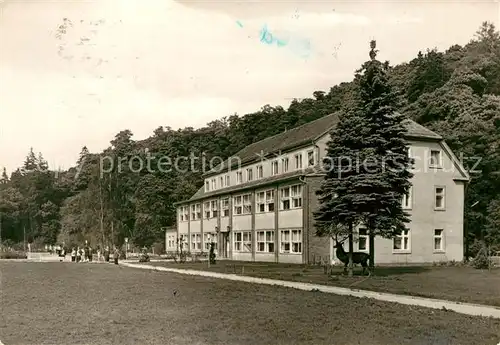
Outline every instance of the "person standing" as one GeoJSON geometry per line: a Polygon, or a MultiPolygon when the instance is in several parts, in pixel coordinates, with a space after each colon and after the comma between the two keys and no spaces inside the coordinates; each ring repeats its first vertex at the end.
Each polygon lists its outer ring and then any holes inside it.
{"type": "Polygon", "coordinates": [[[115,265],[118,265],[119,253],[118,249],[119,248],[115,247],[113,256],[115,265]]]}
{"type": "Polygon", "coordinates": [[[105,253],[104,251],[105,261],[108,262],[109,262],[110,257],[110,253],[109,246],[106,246],[105,253]]]}
{"type": "Polygon", "coordinates": [[[73,246],[71,253],[71,260],[72,262],[76,262],[76,250],[73,246]]]}
{"type": "Polygon", "coordinates": [[[93,256],[92,248],[89,244],[88,249],[88,254],[89,262],[92,262],[93,256]]]}
{"type": "Polygon", "coordinates": [[[81,260],[81,256],[82,252],[80,248],[81,247],[78,247],[76,253],[76,261],[78,264],[81,260]]]}

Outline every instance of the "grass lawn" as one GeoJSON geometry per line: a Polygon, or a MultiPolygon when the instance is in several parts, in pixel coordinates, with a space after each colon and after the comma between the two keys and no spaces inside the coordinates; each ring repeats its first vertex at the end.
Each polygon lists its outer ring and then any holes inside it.
{"type": "Polygon", "coordinates": [[[355,277],[349,278],[343,275],[343,268],[339,267],[334,268],[333,276],[325,275],[322,267],[285,264],[225,261],[220,261],[209,269],[206,263],[193,263],[153,262],[148,264],[167,267],[204,270],[225,273],[241,273],[244,266],[244,275],[266,278],[305,282],[393,293],[449,300],[463,302],[500,306],[500,269],[484,270],[478,270],[471,267],[376,267],[376,275],[369,277],[361,275],[361,268],[355,268],[355,277]]]}
{"type": "Polygon", "coordinates": [[[496,345],[500,340],[500,320],[467,316],[448,311],[433,310],[377,301],[276,287],[122,267],[109,264],[93,264],[4,262],[0,263],[1,281],[1,307],[0,340],[6,345],[50,344],[55,345],[80,344],[94,345],[119,344],[173,344],[177,345],[220,344],[276,345],[280,344],[379,345],[437,344],[496,345]]]}

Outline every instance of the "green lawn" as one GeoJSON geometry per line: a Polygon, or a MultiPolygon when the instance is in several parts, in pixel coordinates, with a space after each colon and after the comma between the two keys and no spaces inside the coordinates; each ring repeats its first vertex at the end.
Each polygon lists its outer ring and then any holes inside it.
{"type": "Polygon", "coordinates": [[[355,268],[356,277],[350,278],[343,275],[343,269],[335,266],[333,276],[325,275],[322,267],[287,264],[221,261],[208,269],[206,262],[202,263],[187,262],[182,264],[170,262],[154,262],[148,264],[176,268],[207,270],[217,272],[242,274],[250,276],[314,283],[400,294],[450,300],[455,301],[500,306],[500,269],[484,270],[479,270],[469,267],[419,267],[415,266],[399,267],[376,267],[376,275],[369,277],[361,276],[361,268],[355,268]]]}
{"type": "Polygon", "coordinates": [[[276,287],[122,267],[108,264],[33,263],[0,261],[2,318],[0,325],[0,340],[7,345],[51,344],[56,345],[79,344],[95,345],[118,344],[196,344],[274,345],[311,344],[347,345],[362,344],[372,345],[433,344],[496,345],[500,340],[500,320],[467,316],[447,311],[427,309],[377,301],[276,287]]]}

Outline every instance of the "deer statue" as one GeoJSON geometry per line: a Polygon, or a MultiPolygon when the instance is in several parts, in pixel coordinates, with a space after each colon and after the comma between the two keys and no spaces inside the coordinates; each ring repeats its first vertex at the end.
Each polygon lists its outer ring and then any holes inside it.
{"type": "MultiPolygon", "coordinates": [[[[346,271],[349,263],[349,260],[348,253],[346,253],[343,247],[343,242],[340,242],[336,241],[336,245],[333,247],[336,248],[336,255],[339,260],[345,265],[344,269],[344,273],[346,271]]],[[[367,253],[359,252],[353,252],[352,258],[353,262],[353,264],[361,264],[363,268],[363,273],[364,275],[368,267],[367,261],[369,260],[369,256],[367,253]]]]}

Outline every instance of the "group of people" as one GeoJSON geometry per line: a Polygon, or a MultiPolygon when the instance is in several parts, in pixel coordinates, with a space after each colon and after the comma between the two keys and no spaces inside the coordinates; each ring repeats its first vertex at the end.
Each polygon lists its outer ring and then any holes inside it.
{"type": "MultiPolygon", "coordinates": [[[[109,247],[105,247],[103,251],[98,247],[94,250],[90,245],[86,245],[83,247],[73,247],[70,253],[72,262],[92,262],[94,258],[94,254],[97,254],[97,260],[98,262],[102,261],[109,262],[111,253],[109,247]]],[[[46,246],[48,251],[51,253],[55,253],[62,259],[59,261],[63,261],[67,254],[64,246],[56,245],[58,246],[46,246]]],[[[113,253],[113,259],[115,264],[118,264],[118,260],[120,255],[120,252],[116,246],[113,253]]]]}

